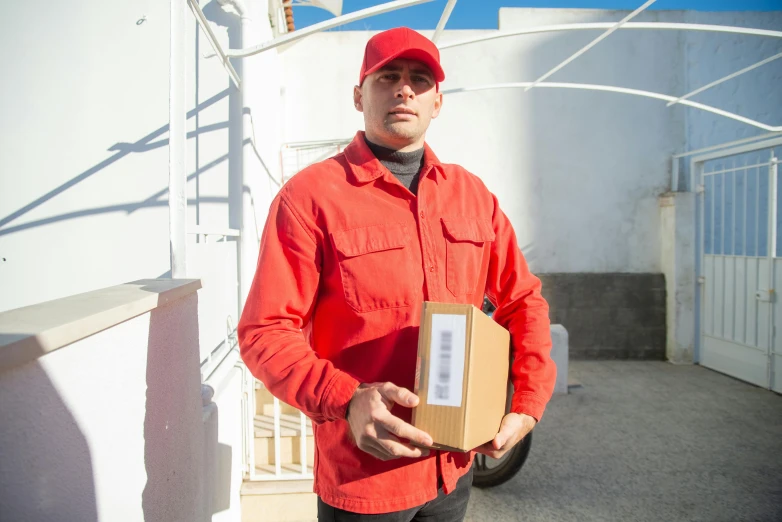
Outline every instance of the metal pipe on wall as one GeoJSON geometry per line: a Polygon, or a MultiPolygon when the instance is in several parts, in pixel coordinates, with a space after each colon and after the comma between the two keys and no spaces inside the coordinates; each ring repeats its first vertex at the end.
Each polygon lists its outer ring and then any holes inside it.
{"type": "MultiPolygon", "coordinates": [[[[253,160],[247,156],[253,148],[245,142],[250,134],[247,129],[249,116],[246,111],[248,94],[253,87],[247,73],[249,66],[241,62],[235,62],[235,68],[241,87],[231,93],[229,101],[229,119],[231,123],[229,130],[229,153],[231,165],[229,167],[229,226],[238,232],[235,237],[237,249],[236,270],[238,293],[237,309],[240,314],[246,293],[241,289],[249,284],[244,274],[245,268],[243,259],[247,251],[244,243],[247,236],[244,215],[245,210],[244,195],[248,167],[253,160]]],[[[255,397],[256,380],[239,358],[238,350],[232,349],[228,355],[235,354],[236,360],[242,368],[242,389],[242,438],[243,442],[242,461],[242,473],[245,479],[256,480],[254,435],[255,397]]],[[[242,47],[252,33],[250,12],[248,4],[242,0],[217,0],[221,6],[230,8],[225,11],[237,15],[240,19],[238,30],[231,24],[229,31],[230,45],[242,47]]]]}
{"type": "MultiPolygon", "coordinates": [[[[250,99],[254,87],[249,63],[237,64],[242,87],[236,94],[241,111],[242,132],[241,141],[241,171],[233,191],[235,195],[230,204],[234,206],[230,213],[234,218],[231,223],[233,227],[239,229],[237,256],[237,274],[239,289],[238,295],[240,311],[248,293],[252,278],[252,272],[255,267],[254,261],[256,257],[256,239],[245,231],[251,230],[254,222],[254,208],[250,201],[251,195],[246,192],[248,174],[251,165],[258,161],[254,152],[255,144],[250,99]]],[[[222,6],[230,6],[240,18],[239,46],[243,48],[255,43],[253,36],[258,31],[254,30],[250,7],[244,0],[217,0],[222,6]]]]}
{"type": "Polygon", "coordinates": [[[187,0],[170,0],[170,63],[169,106],[169,220],[171,271],[171,278],[186,278],[186,214],[187,210],[186,187],[187,180],[186,170],[186,75],[185,71],[186,55],[186,22],[187,0]]]}
{"type": "MultiPolygon", "coordinates": [[[[255,221],[255,209],[252,203],[250,190],[246,178],[251,171],[250,167],[257,164],[259,160],[255,155],[255,135],[253,125],[252,105],[251,101],[255,86],[253,81],[252,64],[245,61],[242,68],[242,124],[243,130],[242,159],[242,183],[240,215],[241,221],[238,256],[239,260],[238,282],[239,288],[240,311],[250,289],[257,259],[257,236],[246,232],[253,229],[252,225],[255,221]]],[[[252,18],[246,9],[240,13],[241,19],[241,32],[242,48],[257,43],[254,37],[259,31],[254,30],[252,18]]]]}
{"type": "Polygon", "coordinates": [[[772,390],[774,382],[774,361],[775,321],[774,304],[776,300],[775,293],[775,266],[777,254],[777,212],[778,196],[777,190],[778,176],[777,160],[773,147],[770,154],[769,169],[769,182],[768,193],[769,199],[768,208],[769,216],[767,248],[768,268],[768,282],[769,316],[768,320],[770,325],[769,332],[767,355],[767,388],[772,390]]]}

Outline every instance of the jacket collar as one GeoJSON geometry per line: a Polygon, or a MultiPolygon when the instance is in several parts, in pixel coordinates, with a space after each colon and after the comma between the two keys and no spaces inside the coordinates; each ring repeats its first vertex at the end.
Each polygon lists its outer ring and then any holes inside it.
{"type": "MultiPolygon", "coordinates": [[[[381,177],[388,171],[374,155],[367,145],[365,139],[365,133],[362,131],[358,131],[352,142],[346,147],[344,152],[352,174],[355,180],[360,183],[368,183],[381,177]]],[[[424,163],[421,171],[422,175],[426,175],[431,172],[434,176],[438,172],[442,175],[444,179],[447,179],[444,167],[429,146],[425,142],[424,147],[424,163]]]]}

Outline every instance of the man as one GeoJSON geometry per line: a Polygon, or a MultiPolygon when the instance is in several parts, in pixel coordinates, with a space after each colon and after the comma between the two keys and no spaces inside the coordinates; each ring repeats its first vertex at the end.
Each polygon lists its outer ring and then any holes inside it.
{"type": "Polygon", "coordinates": [[[305,412],[313,421],[316,446],[314,473],[320,520],[457,521],[464,518],[471,484],[472,454],[421,449],[432,444],[432,437],[408,424],[418,399],[412,392],[421,312],[424,300],[481,305],[485,294],[497,307],[493,318],[511,332],[514,357],[510,373],[515,387],[511,412],[503,420],[496,438],[476,451],[499,458],[531,431],[552,395],[556,370],[550,355],[548,307],[540,293],[540,281],[529,272],[510,223],[480,179],[456,165],[442,164],[424,142],[430,120],[437,117],[444,101],[438,85],[445,79],[435,44],[408,28],[398,28],[375,35],[367,44],[359,78],[353,94],[355,108],[364,114],[365,128],[341,154],[302,170],[283,187],[271,206],[261,243],[258,269],[238,328],[242,355],[248,367],[275,396],[305,412]]]}

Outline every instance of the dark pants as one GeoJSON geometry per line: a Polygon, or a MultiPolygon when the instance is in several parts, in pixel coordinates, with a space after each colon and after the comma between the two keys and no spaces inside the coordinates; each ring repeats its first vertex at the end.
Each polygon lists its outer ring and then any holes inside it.
{"type": "Polygon", "coordinates": [[[454,490],[448,496],[444,493],[442,487],[438,490],[438,496],[424,505],[401,511],[371,515],[355,513],[338,509],[327,504],[318,497],[318,522],[459,522],[463,521],[467,509],[472,483],[473,473],[472,468],[467,474],[460,478],[454,490]]]}

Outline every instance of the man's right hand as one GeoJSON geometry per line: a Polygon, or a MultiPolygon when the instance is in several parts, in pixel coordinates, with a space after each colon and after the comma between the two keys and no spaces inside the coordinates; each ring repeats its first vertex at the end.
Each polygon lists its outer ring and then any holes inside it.
{"type": "Polygon", "coordinates": [[[415,407],[419,401],[418,397],[407,389],[399,387],[390,382],[385,383],[361,384],[352,397],[348,410],[348,420],[353,437],[360,449],[384,461],[402,457],[415,458],[429,455],[429,450],[413,446],[400,440],[400,438],[425,446],[431,446],[433,442],[431,436],[396,417],[391,412],[394,403],[407,407],[415,407]]]}

